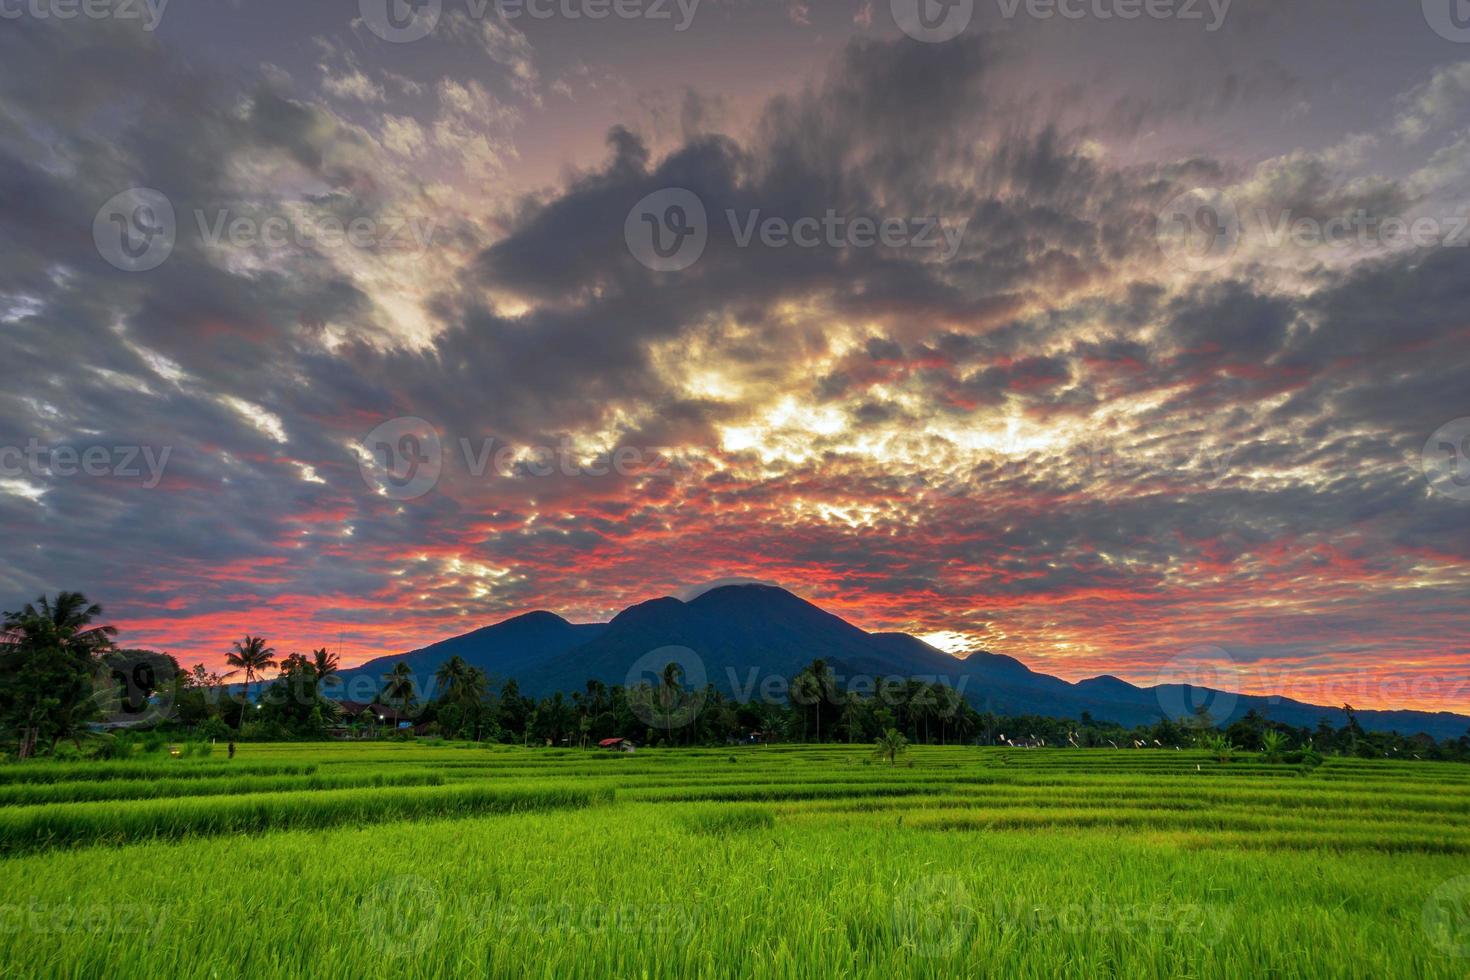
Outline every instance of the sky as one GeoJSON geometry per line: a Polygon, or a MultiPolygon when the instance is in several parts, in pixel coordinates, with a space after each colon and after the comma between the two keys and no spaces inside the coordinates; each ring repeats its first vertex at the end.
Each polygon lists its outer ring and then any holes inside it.
{"type": "Polygon", "coordinates": [[[597,0],[235,1],[11,0],[0,4],[0,459],[0,608],[72,588],[101,603],[125,641],[219,668],[233,639],[263,633],[280,653],[328,645],[356,664],[544,607],[576,621],[604,620],[632,603],[729,579],[778,583],[869,630],[908,630],[954,653],[985,648],[1071,680],[1107,673],[1150,684],[1192,650],[1224,651],[1240,689],[1326,703],[1470,711],[1470,39],[1452,3],[1226,0],[922,0],[597,0]]]}

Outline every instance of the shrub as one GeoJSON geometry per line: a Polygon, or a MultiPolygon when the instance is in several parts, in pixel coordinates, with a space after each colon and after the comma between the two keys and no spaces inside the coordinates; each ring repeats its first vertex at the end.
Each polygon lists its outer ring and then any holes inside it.
{"type": "Polygon", "coordinates": [[[105,761],[126,759],[132,755],[133,747],[131,741],[121,735],[102,736],[97,745],[94,758],[105,761]]]}
{"type": "Polygon", "coordinates": [[[1284,752],[1281,757],[1283,761],[1289,764],[1295,764],[1310,768],[1315,768],[1323,764],[1324,759],[1320,752],[1311,747],[1284,752]]]}
{"type": "Polygon", "coordinates": [[[230,734],[230,728],[218,717],[210,717],[197,726],[196,731],[197,737],[207,742],[228,738],[230,734]]]}
{"type": "Polygon", "coordinates": [[[1220,762],[1227,763],[1233,758],[1235,747],[1226,736],[1215,733],[1205,733],[1198,737],[1199,745],[1220,762]]]}
{"type": "Polygon", "coordinates": [[[164,734],[157,732],[148,732],[141,740],[141,751],[146,754],[157,754],[166,751],[168,744],[168,739],[164,734]]]}

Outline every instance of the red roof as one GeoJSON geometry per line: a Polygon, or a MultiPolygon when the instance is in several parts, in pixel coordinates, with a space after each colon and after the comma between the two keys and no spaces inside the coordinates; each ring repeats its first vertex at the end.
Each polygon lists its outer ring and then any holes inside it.
{"type": "Polygon", "coordinates": [[[600,740],[598,744],[601,747],[610,747],[624,743],[625,739],[617,737],[600,740]]]}

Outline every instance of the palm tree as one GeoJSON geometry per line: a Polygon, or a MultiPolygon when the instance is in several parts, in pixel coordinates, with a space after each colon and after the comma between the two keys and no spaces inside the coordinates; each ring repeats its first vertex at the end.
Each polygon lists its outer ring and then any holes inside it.
{"type": "Polygon", "coordinates": [[[404,661],[399,661],[390,673],[382,676],[386,684],[381,695],[384,701],[390,704],[397,700],[400,716],[407,713],[409,706],[414,700],[416,692],[411,667],[404,661]]]}
{"type": "Polygon", "coordinates": [[[894,728],[889,728],[875,743],[875,755],[880,759],[885,759],[895,766],[897,757],[905,753],[908,747],[908,740],[894,728]]]}
{"type": "Polygon", "coordinates": [[[858,726],[861,713],[864,707],[864,702],[861,696],[855,692],[850,691],[845,694],[843,701],[842,721],[847,730],[849,746],[855,741],[855,736],[858,726]]]}
{"type": "Polygon", "coordinates": [[[947,733],[949,722],[959,714],[962,701],[958,693],[952,688],[942,684],[936,686],[938,701],[938,712],[941,723],[941,745],[947,744],[947,733]]]}
{"type": "Polygon", "coordinates": [[[0,653],[17,655],[21,662],[6,664],[7,674],[28,675],[36,697],[25,697],[18,756],[25,759],[34,754],[43,716],[49,716],[53,727],[53,743],[86,719],[78,709],[87,698],[87,685],[97,670],[94,657],[111,649],[116,627],[91,624],[102,615],[102,608],[78,592],[60,592],[54,601],[43,595],[34,603],[27,603],[19,612],[7,613],[0,629],[0,653]],[[45,671],[37,670],[29,655],[39,655],[48,660],[45,671]]]}
{"type": "Polygon", "coordinates": [[[312,650],[312,665],[315,676],[315,691],[320,697],[320,689],[322,685],[337,679],[340,662],[339,655],[330,652],[325,648],[312,650]]]}
{"type": "Polygon", "coordinates": [[[821,739],[820,728],[822,705],[827,696],[831,686],[830,669],[824,659],[816,658],[809,667],[810,684],[809,689],[814,694],[815,728],[816,741],[820,743],[821,739]]]}
{"type": "Polygon", "coordinates": [[[468,672],[468,664],[456,654],[440,665],[435,674],[435,681],[439,688],[441,698],[447,701],[458,701],[462,695],[462,688],[468,672]]]}
{"type": "Polygon", "coordinates": [[[245,684],[242,692],[241,711],[238,728],[243,733],[250,685],[262,676],[264,671],[275,666],[274,649],[267,646],[264,638],[247,635],[242,640],[235,643],[234,648],[227,656],[227,664],[233,668],[226,676],[231,676],[242,671],[245,675],[245,684]]]}
{"type": "Polygon", "coordinates": [[[23,643],[55,646],[63,649],[95,653],[110,647],[117,630],[111,625],[91,626],[92,621],[103,614],[102,606],[89,602],[81,592],[60,592],[54,602],[43,595],[34,603],[27,603],[20,612],[7,614],[0,640],[6,646],[23,643]]]}
{"type": "Polygon", "coordinates": [[[675,692],[682,696],[682,682],[684,675],[683,667],[678,662],[668,662],[661,672],[662,696],[666,734],[666,740],[671,740],[674,711],[673,706],[678,698],[675,692]]]}
{"type": "Polygon", "coordinates": [[[475,741],[479,742],[486,711],[486,700],[489,684],[489,680],[485,672],[475,666],[466,667],[465,673],[460,683],[459,701],[462,710],[472,718],[475,728],[475,741]]]}
{"type": "Polygon", "coordinates": [[[606,684],[599,680],[589,679],[586,683],[586,698],[589,711],[595,716],[606,710],[608,698],[608,692],[606,684]]]}

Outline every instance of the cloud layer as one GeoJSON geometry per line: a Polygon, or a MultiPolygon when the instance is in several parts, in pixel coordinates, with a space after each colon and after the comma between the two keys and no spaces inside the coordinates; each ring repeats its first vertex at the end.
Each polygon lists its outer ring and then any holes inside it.
{"type": "MultiPolygon", "coordinates": [[[[215,664],[239,633],[266,632],[281,650],[342,642],[352,661],[415,646],[535,607],[600,619],[631,602],[725,578],[781,583],[871,629],[904,629],[1009,654],[1072,679],[1106,671],[1143,682],[1188,648],[1217,644],[1252,668],[1253,688],[1363,705],[1466,708],[1470,503],[1425,480],[1426,441],[1468,408],[1470,253],[1452,234],[1467,204],[1464,62],[1424,70],[1324,137],[1229,149],[1202,145],[1198,132],[1256,113],[1258,134],[1324,88],[1323,77],[1256,63],[1223,80],[1202,63],[1191,90],[1151,82],[1128,91],[1086,92],[1059,31],[1050,54],[1022,43],[1035,25],[922,45],[868,18],[823,41],[824,64],[766,95],[723,102],[698,88],[630,110],[621,60],[573,63],[508,22],[449,22],[412,57],[347,25],[317,33],[302,64],[260,58],[234,70],[191,56],[184,39],[120,24],[17,21],[0,36],[1,337],[10,376],[0,395],[0,447],[107,450],[107,472],[62,476],[57,459],[0,476],[0,524],[9,545],[0,588],[9,609],[44,590],[79,587],[104,604],[131,640],[215,664]],[[173,205],[178,240],[161,266],[137,274],[108,265],[92,239],[98,207],[129,187],[155,188],[173,205]],[[748,221],[820,219],[826,214],[961,228],[954,255],[898,244],[742,245],[733,229],[748,221]],[[689,269],[653,272],[629,250],[624,227],[635,203],[668,187],[693,191],[708,215],[708,245],[689,269]],[[422,418],[439,437],[437,484],[410,500],[363,476],[366,434],[398,417],[422,418]],[[1239,225],[1210,263],[1160,244],[1159,218],[1180,195],[1205,186],[1231,203],[1239,225]],[[118,472],[129,447],[169,453],[160,481],[118,472]],[[539,167],[556,112],[573,159],[553,178],[539,167]],[[1421,243],[1387,235],[1384,220],[1431,221],[1421,243]],[[322,230],[358,222],[361,240],[335,243],[322,230]]],[[[1226,50],[1272,15],[1243,4],[1226,50]]],[[[778,31],[813,31],[810,13],[778,31]]]]}

